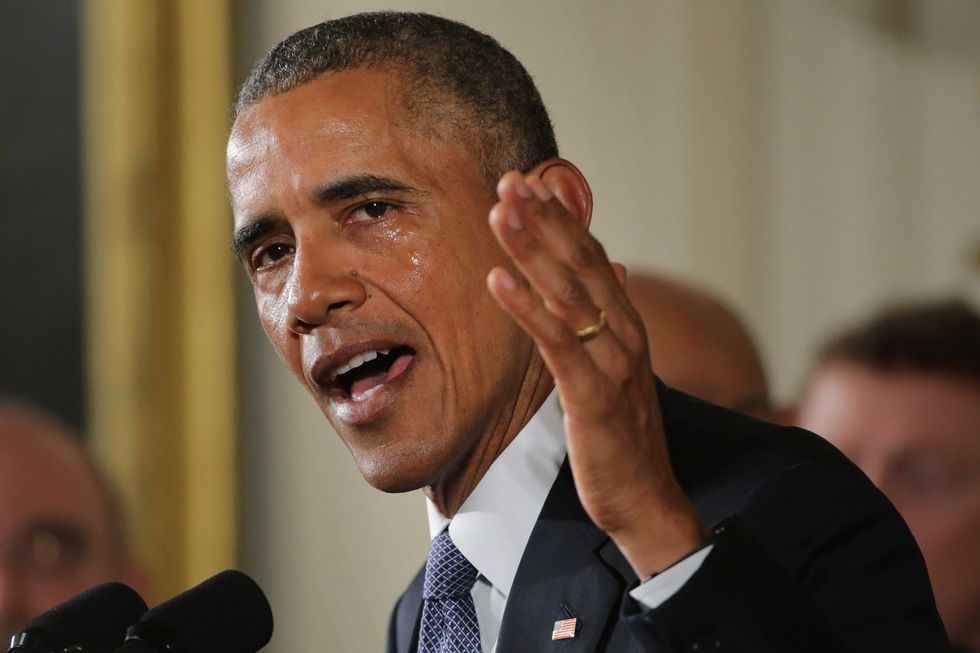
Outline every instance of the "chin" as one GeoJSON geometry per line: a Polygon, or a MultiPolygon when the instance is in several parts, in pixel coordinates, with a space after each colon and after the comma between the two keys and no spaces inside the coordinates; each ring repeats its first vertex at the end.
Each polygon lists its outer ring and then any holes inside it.
{"type": "Polygon", "coordinates": [[[367,453],[355,454],[355,461],[364,479],[374,488],[387,493],[401,493],[413,491],[432,485],[434,479],[438,474],[439,465],[431,463],[428,456],[417,451],[407,452],[393,452],[381,453],[375,451],[367,453]]]}

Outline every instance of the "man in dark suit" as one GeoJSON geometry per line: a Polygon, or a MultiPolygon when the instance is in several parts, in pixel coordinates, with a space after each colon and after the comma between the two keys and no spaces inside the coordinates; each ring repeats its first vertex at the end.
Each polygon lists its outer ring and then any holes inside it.
{"type": "Polygon", "coordinates": [[[324,23],[291,36],[257,64],[241,92],[228,148],[229,185],[235,217],[234,247],[251,278],[262,325],[283,360],[310,392],[347,445],[366,480],[384,491],[425,490],[434,542],[426,569],[402,598],[393,616],[389,645],[392,651],[665,651],[946,650],[919,554],[889,504],[838,453],[806,435],[778,430],[675,393],[660,385],[650,370],[642,322],[624,293],[625,273],[588,233],[593,197],[581,172],[559,156],[548,116],[527,71],[492,39],[458,23],[418,14],[366,14],[324,23]]]}

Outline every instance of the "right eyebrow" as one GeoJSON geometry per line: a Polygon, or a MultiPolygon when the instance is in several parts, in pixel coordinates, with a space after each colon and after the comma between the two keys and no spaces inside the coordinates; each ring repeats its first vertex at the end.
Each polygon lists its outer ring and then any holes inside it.
{"type": "Polygon", "coordinates": [[[340,179],[318,188],[314,192],[314,196],[319,203],[324,204],[366,195],[373,192],[412,192],[417,193],[421,191],[396,180],[369,174],[360,174],[340,179]]]}
{"type": "Polygon", "coordinates": [[[280,221],[276,218],[269,216],[259,218],[244,225],[235,230],[232,239],[231,247],[232,251],[237,258],[241,259],[242,256],[253,243],[276,229],[280,221]]]}

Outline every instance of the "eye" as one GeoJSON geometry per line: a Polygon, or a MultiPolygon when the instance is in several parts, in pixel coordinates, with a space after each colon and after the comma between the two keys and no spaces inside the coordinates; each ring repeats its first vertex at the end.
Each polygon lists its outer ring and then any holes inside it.
{"type": "Polygon", "coordinates": [[[18,568],[29,575],[42,576],[49,575],[62,576],[73,572],[76,567],[85,562],[88,546],[85,535],[81,529],[71,523],[38,524],[16,539],[11,551],[18,568]]]}
{"type": "Polygon", "coordinates": [[[256,250],[251,259],[253,269],[261,269],[274,264],[278,261],[291,253],[293,249],[292,245],[285,243],[274,243],[266,247],[256,250]]]}
{"type": "Polygon", "coordinates": [[[901,495],[903,499],[914,500],[934,499],[948,494],[955,487],[954,476],[948,465],[943,465],[938,461],[924,458],[908,461],[896,466],[893,485],[901,495]]]}
{"type": "Polygon", "coordinates": [[[358,222],[378,220],[384,217],[393,206],[393,205],[387,202],[379,201],[371,201],[359,206],[353,211],[349,220],[351,222],[358,222]]]}

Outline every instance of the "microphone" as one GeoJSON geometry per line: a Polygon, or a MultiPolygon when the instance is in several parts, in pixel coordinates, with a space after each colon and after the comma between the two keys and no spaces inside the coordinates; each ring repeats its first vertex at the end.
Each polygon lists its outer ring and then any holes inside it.
{"type": "Polygon", "coordinates": [[[70,647],[76,647],[85,651],[92,650],[111,651],[123,644],[125,629],[147,611],[147,605],[135,591],[122,583],[110,582],[91,588],[31,619],[20,633],[12,637],[7,653],[58,653],[70,647]]]}
{"type": "Polygon", "coordinates": [[[271,639],[273,624],[271,608],[260,587],[244,573],[233,570],[226,570],[145,613],[135,625],[129,628],[125,642],[115,653],[255,653],[271,639]]]}

